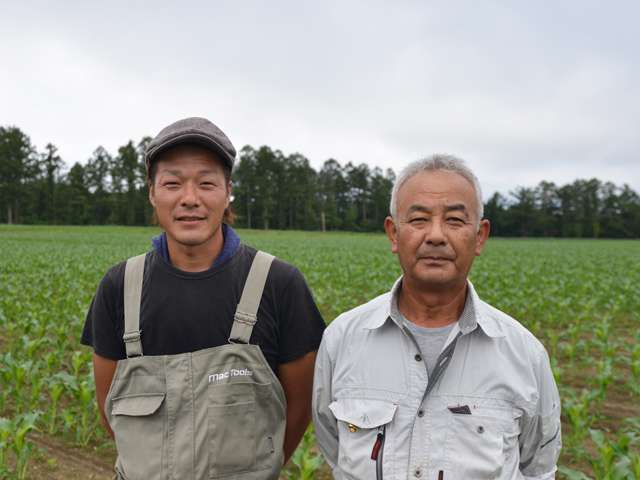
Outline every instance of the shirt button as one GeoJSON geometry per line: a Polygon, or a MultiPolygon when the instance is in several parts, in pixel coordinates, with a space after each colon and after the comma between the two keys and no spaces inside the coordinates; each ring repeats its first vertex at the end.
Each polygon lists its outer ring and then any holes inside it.
{"type": "Polygon", "coordinates": [[[419,468],[414,471],[414,476],[418,478],[421,477],[421,473],[422,473],[420,469],[419,468]]]}
{"type": "Polygon", "coordinates": [[[422,356],[420,354],[416,354],[414,357],[415,360],[419,362],[423,361],[422,360],[422,356]]]}
{"type": "Polygon", "coordinates": [[[424,410],[420,409],[418,412],[418,417],[423,417],[424,415],[424,410]]]}
{"type": "Polygon", "coordinates": [[[483,426],[481,425],[477,427],[477,432],[480,434],[484,433],[485,430],[483,426]]]}

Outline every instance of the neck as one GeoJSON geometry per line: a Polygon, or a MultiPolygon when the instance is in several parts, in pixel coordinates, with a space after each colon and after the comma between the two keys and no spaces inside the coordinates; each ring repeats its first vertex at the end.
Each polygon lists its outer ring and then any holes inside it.
{"type": "Polygon", "coordinates": [[[177,268],[183,271],[190,272],[198,272],[208,270],[219,255],[224,245],[224,239],[221,226],[211,238],[204,243],[196,245],[188,245],[180,243],[167,234],[167,245],[172,264],[177,268]]]}
{"type": "Polygon", "coordinates": [[[458,320],[462,313],[466,301],[467,287],[466,281],[461,285],[438,292],[426,292],[408,283],[405,276],[402,281],[402,285],[398,297],[398,307],[403,316],[416,325],[434,328],[446,326],[458,320]]]}

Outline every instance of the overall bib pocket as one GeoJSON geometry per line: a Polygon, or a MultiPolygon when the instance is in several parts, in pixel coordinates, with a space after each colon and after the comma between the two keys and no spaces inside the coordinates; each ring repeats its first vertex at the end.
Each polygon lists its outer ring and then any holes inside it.
{"type": "Polygon", "coordinates": [[[209,387],[208,425],[209,447],[209,478],[214,479],[220,478],[230,474],[255,471],[265,467],[264,462],[273,456],[275,449],[273,438],[269,436],[268,427],[270,420],[259,414],[257,402],[263,395],[263,390],[271,390],[271,384],[249,383],[230,383],[209,387]]]}
{"type": "Polygon", "coordinates": [[[338,469],[349,478],[376,479],[376,461],[382,462],[386,451],[390,457],[393,447],[384,448],[384,443],[389,444],[389,425],[392,421],[397,409],[397,405],[386,401],[367,399],[349,399],[343,398],[332,402],[329,407],[338,422],[339,448],[338,469]]]}
{"type": "Polygon", "coordinates": [[[131,394],[114,397],[111,401],[112,406],[110,423],[113,430],[118,451],[118,465],[124,475],[131,480],[154,478],[159,478],[162,471],[162,457],[165,434],[165,418],[163,404],[165,397],[165,393],[133,393],[131,394]]]}

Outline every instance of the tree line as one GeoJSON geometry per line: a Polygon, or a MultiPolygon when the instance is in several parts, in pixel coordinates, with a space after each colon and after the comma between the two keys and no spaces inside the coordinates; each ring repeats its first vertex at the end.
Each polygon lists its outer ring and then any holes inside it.
{"type": "MultiPolygon", "coordinates": [[[[152,210],[148,200],[143,153],[150,138],[146,136],[137,142],[130,140],[112,153],[99,145],[84,165],[76,161],[69,169],[51,142],[40,152],[33,146],[29,137],[17,127],[0,127],[0,223],[51,224],[85,225],[89,224],[148,225],[152,220],[152,210]]],[[[350,162],[342,165],[335,159],[327,159],[319,170],[314,169],[307,158],[299,153],[286,155],[267,146],[257,148],[246,146],[240,150],[233,174],[233,208],[236,214],[236,225],[245,228],[321,230],[380,231],[388,210],[389,199],[395,176],[394,171],[350,162]]],[[[492,221],[492,235],[534,237],[640,238],[640,196],[627,185],[620,186],[596,179],[578,180],[564,186],[544,181],[533,187],[518,187],[506,196],[498,192],[494,193],[485,204],[485,216],[492,221]]]]}

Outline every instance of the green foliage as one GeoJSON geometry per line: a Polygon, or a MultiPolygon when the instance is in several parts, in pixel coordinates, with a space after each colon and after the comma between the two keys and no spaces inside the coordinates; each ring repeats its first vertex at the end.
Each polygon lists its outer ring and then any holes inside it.
{"type": "MultiPolygon", "coordinates": [[[[589,433],[596,449],[596,454],[589,457],[593,473],[593,480],[634,480],[640,478],[640,455],[637,448],[640,442],[640,431],[638,427],[638,419],[631,419],[628,427],[614,438],[600,430],[591,429],[589,433]]],[[[579,471],[564,466],[559,468],[560,472],[569,480],[591,480],[591,477],[579,471]]]]}
{"type": "Polygon", "coordinates": [[[34,148],[28,136],[17,127],[0,127],[0,206],[2,210],[0,218],[4,218],[7,223],[18,223],[21,219],[21,210],[24,206],[29,188],[29,182],[39,174],[39,167],[34,148]]]}
{"type": "Polygon", "coordinates": [[[27,439],[27,434],[36,428],[36,424],[41,412],[31,412],[33,413],[23,414],[10,419],[0,417],[0,478],[10,477],[18,480],[27,479],[27,474],[28,462],[34,450],[34,445],[27,439]]]}
{"type": "MultiPolygon", "coordinates": [[[[0,127],[0,222],[12,223],[84,225],[88,224],[149,225],[152,217],[144,161],[144,150],[151,138],[145,136],[136,144],[131,140],[117,149],[115,156],[99,145],[85,164],[76,162],[68,171],[54,144],[47,144],[44,152],[38,154],[26,134],[16,127],[0,127]]],[[[327,159],[317,171],[301,153],[284,154],[267,146],[256,148],[247,145],[240,150],[233,174],[233,208],[237,214],[237,226],[244,228],[316,230],[381,231],[389,209],[389,199],[395,176],[393,169],[372,168],[365,163],[341,165],[336,159],[327,159]]],[[[485,204],[485,216],[491,220],[493,236],[522,237],[640,238],[640,196],[626,184],[619,186],[593,178],[579,179],[562,186],[544,180],[535,187],[517,187],[506,197],[497,192],[485,204]]]]}
{"type": "Polygon", "coordinates": [[[312,480],[316,478],[316,473],[322,465],[323,461],[322,457],[315,447],[315,440],[312,426],[305,433],[301,442],[291,458],[292,467],[285,471],[284,475],[287,480],[312,480]]]}

